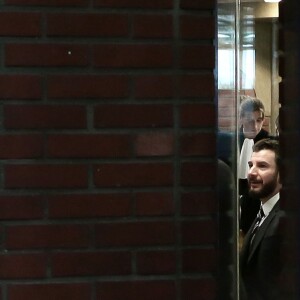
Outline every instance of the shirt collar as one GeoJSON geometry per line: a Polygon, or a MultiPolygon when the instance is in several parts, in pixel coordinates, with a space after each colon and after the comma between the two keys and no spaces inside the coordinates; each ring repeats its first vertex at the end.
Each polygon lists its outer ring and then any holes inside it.
{"type": "Polygon", "coordinates": [[[280,197],[280,194],[278,193],[276,194],[262,205],[262,208],[264,212],[265,216],[267,216],[273,208],[278,201],[280,197]]]}

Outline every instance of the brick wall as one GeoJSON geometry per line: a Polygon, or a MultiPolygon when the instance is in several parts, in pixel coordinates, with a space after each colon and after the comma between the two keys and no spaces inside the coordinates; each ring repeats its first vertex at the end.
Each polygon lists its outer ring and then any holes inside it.
{"type": "Polygon", "coordinates": [[[215,16],[216,4],[214,0],[20,0],[2,0],[0,6],[0,81],[1,123],[0,142],[1,175],[0,216],[1,247],[0,258],[1,300],[30,300],[67,299],[78,300],[153,299],[159,300],[190,299],[215,299],[217,291],[217,207],[215,193],[216,176],[215,147],[215,83],[213,72],[215,65],[215,16]]]}

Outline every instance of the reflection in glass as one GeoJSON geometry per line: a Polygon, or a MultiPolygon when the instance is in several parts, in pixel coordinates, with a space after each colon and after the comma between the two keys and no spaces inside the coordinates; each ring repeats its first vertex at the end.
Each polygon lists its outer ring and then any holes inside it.
{"type": "Polygon", "coordinates": [[[222,258],[220,264],[220,291],[219,289],[220,299],[238,299],[239,292],[238,271],[237,244],[238,219],[236,195],[236,151],[237,103],[237,65],[238,61],[237,56],[237,33],[236,29],[237,19],[236,17],[238,1],[233,0],[218,4],[218,138],[217,149],[219,161],[218,172],[219,184],[218,182],[220,217],[220,249],[222,258]]]}
{"type": "Polygon", "coordinates": [[[240,88],[243,92],[243,90],[254,90],[255,82],[255,29],[254,27],[253,8],[249,7],[245,7],[242,5],[241,19],[240,26],[240,88]]]}
{"type": "Polygon", "coordinates": [[[278,4],[272,4],[254,0],[218,0],[218,139],[217,148],[218,158],[229,166],[234,179],[231,185],[232,194],[229,202],[225,201],[221,194],[219,201],[220,209],[220,221],[222,225],[220,229],[221,242],[220,247],[226,260],[222,259],[220,272],[222,280],[227,279],[221,287],[220,295],[227,295],[221,299],[239,299],[238,250],[243,240],[239,238],[239,200],[237,188],[237,164],[241,147],[238,143],[239,123],[240,96],[251,96],[262,100],[265,107],[265,119],[263,128],[275,136],[276,128],[275,124],[279,111],[279,101],[278,84],[280,80],[278,73],[277,32],[278,4]]]}

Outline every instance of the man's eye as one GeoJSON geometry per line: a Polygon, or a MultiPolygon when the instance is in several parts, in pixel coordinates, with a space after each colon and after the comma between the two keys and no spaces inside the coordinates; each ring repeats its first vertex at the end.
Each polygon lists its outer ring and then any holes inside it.
{"type": "Polygon", "coordinates": [[[267,168],[267,165],[262,164],[264,165],[259,165],[260,168],[263,169],[267,168]]]}

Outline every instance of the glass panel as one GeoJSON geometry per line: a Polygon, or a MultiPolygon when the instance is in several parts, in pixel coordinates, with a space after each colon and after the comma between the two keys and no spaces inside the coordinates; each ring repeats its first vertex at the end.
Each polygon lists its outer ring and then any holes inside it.
{"type": "Polygon", "coordinates": [[[238,223],[236,181],[236,148],[237,108],[238,79],[238,59],[237,55],[238,45],[237,41],[238,35],[236,30],[238,6],[238,1],[233,0],[224,2],[218,4],[218,128],[218,144],[219,182],[218,186],[219,190],[220,224],[220,247],[222,260],[220,266],[220,299],[238,299],[239,294],[238,289],[239,285],[238,280],[238,257],[237,253],[238,231],[238,223]]]}
{"type": "MultiPolygon", "coordinates": [[[[218,141],[217,148],[219,163],[219,185],[220,225],[220,247],[223,259],[220,266],[221,286],[220,294],[225,295],[223,299],[239,299],[241,292],[239,288],[239,252],[243,242],[243,236],[240,232],[240,210],[239,195],[242,190],[239,186],[238,173],[237,169],[239,160],[241,146],[239,142],[242,132],[239,123],[240,96],[248,96],[255,97],[261,100],[265,107],[265,117],[263,127],[272,135],[276,134],[276,122],[279,110],[278,87],[280,80],[278,73],[277,34],[278,4],[270,3],[265,3],[261,0],[218,0],[218,141]],[[227,168],[225,172],[223,162],[227,168]],[[227,186],[227,192],[223,189],[227,186]]],[[[247,190],[247,179],[245,186],[247,190]]]]}
{"type": "Polygon", "coordinates": [[[245,6],[243,2],[241,5],[240,30],[240,78],[241,82],[240,87],[242,91],[249,90],[253,90],[255,85],[255,36],[254,19],[253,17],[254,11],[252,7],[245,6]]]}

